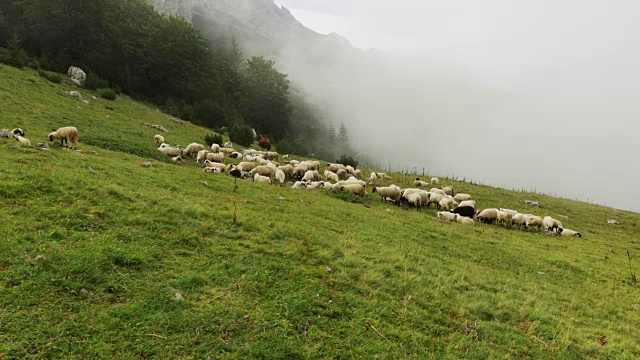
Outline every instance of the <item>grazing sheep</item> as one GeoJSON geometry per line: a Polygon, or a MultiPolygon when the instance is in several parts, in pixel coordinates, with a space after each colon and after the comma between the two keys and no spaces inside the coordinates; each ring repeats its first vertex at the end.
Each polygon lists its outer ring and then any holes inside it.
{"type": "Polygon", "coordinates": [[[254,182],[264,183],[271,184],[271,178],[267,176],[263,176],[257,173],[255,173],[253,179],[254,182]]]}
{"type": "Polygon", "coordinates": [[[524,200],[524,203],[531,206],[540,207],[539,202],[530,200],[524,200]]]}
{"type": "Polygon", "coordinates": [[[280,186],[284,186],[285,180],[286,180],[286,176],[285,174],[281,169],[277,169],[275,173],[275,178],[278,182],[280,186]]]}
{"type": "Polygon", "coordinates": [[[326,180],[331,181],[337,182],[340,181],[338,175],[335,173],[329,170],[325,170],[324,174],[326,179],[326,180]]]}
{"type": "Polygon", "coordinates": [[[451,186],[445,186],[447,187],[443,187],[442,189],[445,193],[447,195],[453,196],[454,194],[454,188],[451,186]]]}
{"type": "Polygon", "coordinates": [[[236,150],[232,148],[228,148],[222,147],[224,148],[220,148],[219,151],[220,152],[224,153],[228,155],[234,152],[236,150]]]}
{"type": "Polygon", "coordinates": [[[368,182],[370,183],[368,184],[374,184],[375,182],[378,178],[377,174],[375,172],[371,172],[368,182]]]}
{"type": "Polygon", "coordinates": [[[362,197],[365,197],[367,194],[364,187],[359,184],[348,184],[340,187],[340,191],[353,193],[362,197]]]}
{"type": "Polygon", "coordinates": [[[355,167],[354,169],[351,165],[347,165],[346,167],[345,165],[345,171],[346,169],[347,173],[353,176],[355,176],[355,167]]]}
{"type": "Polygon", "coordinates": [[[430,183],[420,180],[420,178],[416,178],[413,183],[415,185],[413,186],[422,187],[426,187],[430,186],[430,183]]]}
{"type": "Polygon", "coordinates": [[[348,178],[349,174],[348,173],[345,169],[338,169],[336,173],[339,179],[344,179],[348,178]]]}
{"type": "Polygon", "coordinates": [[[223,146],[225,148],[229,148],[227,149],[233,148],[233,145],[231,141],[226,141],[228,142],[225,142],[223,146]]]}
{"type": "Polygon", "coordinates": [[[440,209],[440,203],[444,197],[445,195],[438,193],[429,192],[430,196],[429,197],[429,202],[431,203],[435,203],[437,208],[440,209]]]}
{"type": "Polygon", "coordinates": [[[416,210],[420,211],[422,207],[423,201],[422,203],[422,198],[419,193],[404,193],[402,196],[401,201],[407,204],[416,208],[416,210]]]}
{"type": "Polygon", "coordinates": [[[215,143],[214,142],[211,146],[211,151],[215,153],[221,152],[220,151],[220,145],[215,143]]]}
{"type": "Polygon", "coordinates": [[[273,178],[275,174],[275,170],[272,168],[267,166],[259,165],[261,166],[257,166],[249,172],[253,177],[255,174],[259,174],[266,177],[273,178]]]}
{"type": "Polygon", "coordinates": [[[14,137],[21,145],[29,147],[32,147],[31,141],[26,138],[20,135],[14,135],[14,137]]]}
{"type": "Polygon", "coordinates": [[[456,206],[457,204],[453,198],[451,197],[444,197],[440,200],[439,204],[439,208],[444,210],[449,211],[453,210],[456,206]]]}
{"type": "Polygon", "coordinates": [[[287,180],[293,180],[294,166],[290,164],[285,164],[287,165],[280,166],[277,168],[283,171],[287,180]]]}
{"type": "Polygon", "coordinates": [[[362,177],[362,171],[358,169],[356,169],[353,174],[357,179],[361,179],[362,177]]]}
{"type": "Polygon", "coordinates": [[[306,189],[309,190],[321,189],[325,188],[324,183],[323,181],[315,181],[313,182],[308,182],[306,186],[306,189]]]}
{"type": "Polygon", "coordinates": [[[475,224],[474,220],[471,218],[458,215],[456,215],[455,220],[458,223],[465,225],[469,225],[474,226],[475,224]]]}
{"type": "Polygon", "coordinates": [[[181,156],[171,157],[172,162],[177,163],[175,164],[180,164],[182,163],[182,159],[181,156]]]}
{"type": "Polygon", "coordinates": [[[155,143],[156,147],[159,147],[163,142],[164,144],[165,140],[163,136],[158,134],[154,136],[155,143]]]}
{"type": "Polygon", "coordinates": [[[498,222],[504,225],[508,228],[511,228],[513,221],[513,215],[509,212],[504,211],[499,209],[498,214],[498,219],[497,217],[498,222]]]}
{"type": "Polygon", "coordinates": [[[439,220],[443,220],[450,221],[452,222],[456,220],[457,214],[456,214],[449,212],[437,212],[437,217],[439,220]]]}
{"type": "Polygon", "coordinates": [[[549,216],[545,216],[543,219],[543,225],[546,231],[554,232],[554,231],[559,234],[563,231],[563,226],[561,222],[549,216]]]}
{"type": "Polygon", "coordinates": [[[577,237],[581,238],[582,236],[582,234],[581,233],[574,230],[568,229],[561,229],[560,235],[562,236],[573,237],[577,237]]]}
{"type": "Polygon", "coordinates": [[[511,209],[503,208],[499,208],[499,210],[504,212],[508,213],[513,216],[519,212],[516,211],[511,209]]]}
{"type": "Polygon", "coordinates": [[[460,193],[459,193],[454,196],[454,200],[458,202],[469,200],[473,199],[472,198],[472,196],[468,194],[460,193]]]}
{"type": "Polygon", "coordinates": [[[182,149],[177,147],[174,147],[166,146],[166,144],[162,144],[157,150],[168,156],[172,157],[181,156],[182,154],[182,149]]]}
{"type": "Polygon", "coordinates": [[[433,188],[429,190],[430,193],[434,193],[444,195],[442,196],[447,195],[445,191],[441,189],[435,188],[433,188]]]}
{"type": "Polygon", "coordinates": [[[458,206],[460,207],[464,206],[468,206],[472,207],[477,210],[477,204],[475,200],[464,200],[466,201],[461,201],[458,206]]]}
{"type": "Polygon", "coordinates": [[[439,182],[439,179],[436,177],[432,177],[430,180],[431,187],[432,186],[438,186],[439,182]]]}
{"type": "Polygon", "coordinates": [[[472,218],[473,218],[476,212],[475,208],[470,206],[458,206],[451,210],[452,213],[457,214],[463,217],[472,218]]]}
{"type": "Polygon", "coordinates": [[[321,178],[319,172],[316,170],[308,170],[304,175],[302,179],[302,181],[317,181],[321,180],[321,178]]]}
{"type": "Polygon", "coordinates": [[[204,162],[205,168],[205,173],[210,171],[206,170],[208,168],[218,169],[214,171],[212,169],[212,172],[221,173],[223,173],[227,171],[227,167],[223,164],[218,163],[210,161],[211,160],[205,160],[204,162]]]}
{"type": "Polygon", "coordinates": [[[397,187],[374,187],[372,191],[372,193],[376,193],[377,191],[381,197],[382,201],[385,201],[386,198],[388,198],[398,205],[400,205],[400,202],[402,194],[399,188],[397,187]]]}
{"type": "Polygon", "coordinates": [[[11,133],[15,136],[20,136],[24,137],[25,136],[25,132],[20,128],[16,128],[11,131],[11,133]]]}
{"type": "Polygon", "coordinates": [[[242,157],[245,156],[240,153],[236,151],[232,152],[229,156],[231,158],[235,159],[244,158],[242,157]]]}
{"type": "Polygon", "coordinates": [[[498,217],[498,209],[492,208],[488,208],[490,209],[485,209],[478,213],[477,217],[482,223],[491,224],[492,224],[497,221],[498,217]]]}
{"type": "Polygon", "coordinates": [[[292,189],[303,189],[307,186],[305,182],[299,181],[297,181],[293,184],[292,189]]]}
{"type": "Polygon", "coordinates": [[[530,228],[537,227],[540,231],[543,226],[543,220],[541,217],[533,215],[531,215],[528,220],[529,226],[530,228]]]}
{"type": "Polygon", "coordinates": [[[520,229],[524,228],[527,229],[529,224],[527,217],[523,214],[519,213],[516,213],[516,214],[512,216],[512,221],[514,225],[515,225],[520,229]]]}
{"type": "Polygon", "coordinates": [[[243,162],[245,161],[238,163],[237,167],[240,171],[247,172],[251,171],[252,170],[257,166],[255,163],[251,162],[243,162]]]}
{"type": "Polygon", "coordinates": [[[208,160],[212,162],[223,163],[224,163],[225,158],[224,153],[215,153],[209,152],[206,150],[203,150],[199,151],[195,162],[199,162],[199,160],[208,160]]]}
{"type": "Polygon", "coordinates": [[[205,150],[205,146],[201,144],[197,143],[191,143],[184,149],[183,154],[187,156],[192,156],[195,158],[199,151],[205,150]]]}
{"type": "Polygon", "coordinates": [[[49,141],[53,141],[55,139],[60,139],[62,146],[68,147],[69,143],[72,144],[71,148],[77,148],[77,144],[79,136],[78,131],[75,127],[61,127],[54,132],[50,133],[48,137],[49,137],[49,141]],[[66,141],[66,146],[64,145],[66,141]]]}
{"type": "MultiPolygon", "coordinates": [[[[410,188],[408,188],[400,191],[403,196],[406,194],[406,195],[414,193],[419,195],[421,198],[421,205],[427,207],[430,205],[430,198],[431,194],[428,192],[422,189],[410,188]]],[[[390,187],[394,187],[400,189],[398,186],[394,185],[390,185],[390,187]]]]}

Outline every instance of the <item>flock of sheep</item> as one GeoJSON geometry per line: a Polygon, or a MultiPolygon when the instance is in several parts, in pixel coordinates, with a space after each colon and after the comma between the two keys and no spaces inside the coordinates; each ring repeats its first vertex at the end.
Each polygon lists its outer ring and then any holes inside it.
{"type": "MultiPolygon", "coordinates": [[[[60,140],[63,147],[68,147],[69,143],[71,143],[71,149],[77,148],[77,143],[79,138],[78,131],[75,127],[62,127],[48,135],[49,141],[60,140]]],[[[32,147],[31,141],[25,137],[25,132],[20,128],[16,128],[10,131],[6,129],[0,130],[0,138],[12,138],[18,141],[23,146],[28,147],[32,147]]],[[[46,142],[37,144],[36,147],[45,149],[49,148],[46,142]]]]}
{"type": "MultiPolygon", "coordinates": [[[[375,186],[379,180],[392,180],[388,175],[378,172],[371,172],[369,177],[363,180],[363,172],[348,165],[329,163],[321,175],[321,164],[317,161],[301,161],[290,159],[288,155],[283,155],[281,164],[280,153],[250,149],[239,152],[234,149],[232,143],[228,142],[222,145],[214,144],[209,148],[197,143],[189,144],[186,148],[166,145],[163,135],[155,135],[157,150],[170,157],[174,163],[182,163],[185,156],[192,156],[197,163],[203,162],[205,173],[227,174],[234,177],[262,183],[284,185],[293,182],[292,189],[328,189],[336,191],[349,192],[363,197],[368,195],[367,186],[372,186],[372,193],[378,193],[383,201],[420,210],[433,204],[438,210],[437,215],[438,219],[472,226],[477,222],[502,225],[508,228],[515,226],[521,229],[534,230],[544,230],[554,235],[583,237],[580,232],[564,228],[560,221],[549,216],[542,217],[531,214],[523,214],[511,209],[501,208],[491,208],[478,210],[476,202],[470,194],[459,193],[455,195],[453,186],[438,187],[440,179],[433,177],[428,183],[417,178],[414,182],[415,188],[402,188],[396,185],[380,187],[375,186]],[[227,158],[236,159],[239,163],[224,164],[227,158]]],[[[526,205],[539,206],[537,202],[527,200],[526,205]]]]}

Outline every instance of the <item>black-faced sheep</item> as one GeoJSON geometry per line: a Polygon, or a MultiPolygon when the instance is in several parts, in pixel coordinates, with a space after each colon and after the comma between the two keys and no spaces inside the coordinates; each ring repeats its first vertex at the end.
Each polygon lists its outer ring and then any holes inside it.
{"type": "Polygon", "coordinates": [[[574,230],[568,229],[561,229],[560,235],[562,236],[573,237],[582,237],[582,235],[581,233],[574,230]]]}
{"type": "Polygon", "coordinates": [[[49,137],[49,141],[53,141],[60,138],[62,146],[68,147],[69,143],[72,143],[71,148],[77,148],[77,144],[79,137],[78,130],[74,127],[61,127],[54,132],[50,133],[48,137],[49,137]],[[66,141],[66,146],[64,145],[66,141]]]}
{"type": "Polygon", "coordinates": [[[488,208],[490,209],[485,209],[478,213],[477,217],[480,222],[488,224],[492,224],[497,221],[498,217],[498,209],[492,208],[488,208]]]}

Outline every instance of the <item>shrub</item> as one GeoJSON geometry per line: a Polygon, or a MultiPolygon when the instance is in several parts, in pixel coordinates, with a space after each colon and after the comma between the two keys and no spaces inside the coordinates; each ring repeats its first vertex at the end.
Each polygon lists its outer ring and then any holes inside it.
{"type": "Polygon", "coordinates": [[[237,143],[243,146],[247,147],[251,145],[254,140],[253,133],[250,127],[244,124],[239,124],[237,123],[232,125],[229,131],[229,137],[232,142],[237,143]]]}
{"type": "Polygon", "coordinates": [[[117,96],[115,91],[113,89],[109,88],[102,88],[97,90],[98,94],[98,95],[103,98],[109,100],[115,100],[117,96]]]}
{"type": "Polygon", "coordinates": [[[62,75],[55,73],[54,73],[41,70],[39,72],[38,70],[39,77],[40,76],[49,81],[55,83],[59,84],[62,83],[63,79],[62,75]]]}
{"type": "Polygon", "coordinates": [[[204,140],[207,145],[210,146],[215,143],[221,145],[222,145],[223,141],[223,139],[221,135],[217,134],[213,134],[209,133],[210,134],[205,135],[204,140]]]}
{"type": "Polygon", "coordinates": [[[221,126],[226,123],[226,119],[224,109],[215,101],[211,99],[204,99],[199,101],[194,104],[194,122],[205,126],[210,128],[214,128],[217,126],[221,126]]]}
{"type": "Polygon", "coordinates": [[[350,165],[354,168],[357,168],[358,163],[359,162],[352,157],[352,156],[345,154],[343,154],[340,158],[336,160],[337,163],[345,165],[350,165]]]}
{"type": "Polygon", "coordinates": [[[110,83],[106,80],[101,78],[95,74],[90,72],[89,74],[88,72],[85,82],[84,87],[89,90],[94,90],[102,88],[108,88],[110,83]]]}

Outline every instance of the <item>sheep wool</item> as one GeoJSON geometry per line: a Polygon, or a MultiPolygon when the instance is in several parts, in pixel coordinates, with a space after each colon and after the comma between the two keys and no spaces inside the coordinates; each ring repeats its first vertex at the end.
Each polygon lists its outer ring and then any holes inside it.
{"type": "Polygon", "coordinates": [[[79,137],[78,130],[74,127],[62,127],[53,132],[48,135],[50,141],[54,141],[56,139],[60,139],[62,146],[68,147],[71,142],[71,148],[77,148],[77,144],[79,137]],[[66,141],[66,146],[64,145],[66,141]]]}
{"type": "Polygon", "coordinates": [[[158,134],[154,136],[155,143],[156,147],[158,147],[165,142],[165,140],[163,136],[158,134]]]}

